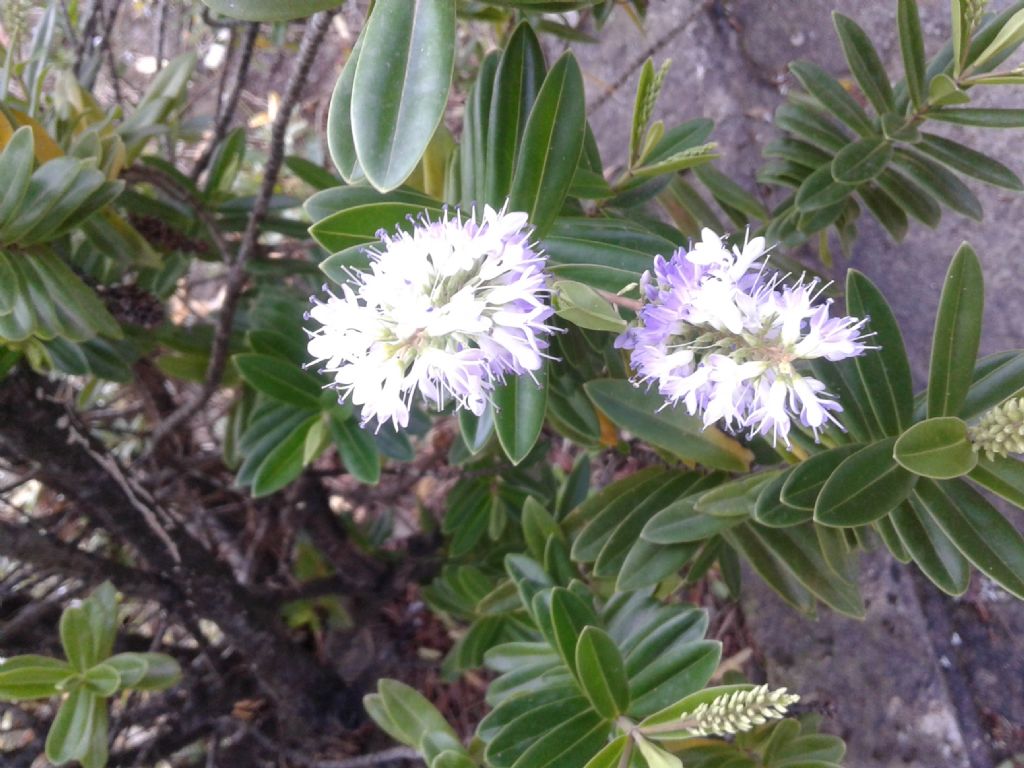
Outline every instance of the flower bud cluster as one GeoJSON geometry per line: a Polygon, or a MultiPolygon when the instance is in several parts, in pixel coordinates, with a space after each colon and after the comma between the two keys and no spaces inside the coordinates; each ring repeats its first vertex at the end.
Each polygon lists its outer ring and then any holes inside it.
{"type": "Polygon", "coordinates": [[[644,303],[638,312],[638,322],[617,339],[616,346],[630,350],[636,384],[654,384],[670,405],[682,403],[691,415],[701,414],[706,427],[722,420],[727,429],[763,435],[786,442],[794,419],[816,436],[842,409],[820,381],[798,370],[800,362],[817,358],[836,361],[864,353],[864,319],[831,316],[831,300],[817,302],[823,289],[815,279],[784,286],[778,276],[766,277],[764,264],[765,242],[760,236],[730,250],[719,236],[705,228],[701,240],[688,250],[681,247],[667,260],[658,255],[652,272],[645,273],[640,284],[644,303]]]}
{"type": "Polygon", "coordinates": [[[978,423],[969,427],[969,436],[974,446],[975,451],[984,451],[989,459],[999,456],[1005,457],[1011,453],[1024,453],[1024,397],[1008,400],[984,413],[978,423]]]}
{"type": "Polygon", "coordinates": [[[702,704],[684,717],[694,724],[688,729],[697,736],[718,735],[727,735],[748,731],[771,720],[784,718],[789,706],[798,701],[800,697],[795,694],[788,694],[786,688],[769,691],[767,684],[750,689],[734,691],[719,697],[710,702],[702,704]]]}

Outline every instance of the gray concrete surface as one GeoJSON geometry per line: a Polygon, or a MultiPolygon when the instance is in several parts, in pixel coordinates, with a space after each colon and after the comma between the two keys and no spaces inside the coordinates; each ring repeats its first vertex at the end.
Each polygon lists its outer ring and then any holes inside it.
{"type": "MultiPolygon", "coordinates": [[[[834,713],[829,726],[849,741],[848,765],[858,768],[989,768],[1024,750],[1024,606],[977,577],[967,599],[947,600],[914,573],[880,554],[864,559],[863,588],[868,603],[866,619],[860,623],[826,613],[813,623],[793,613],[755,578],[746,580],[744,602],[752,634],[765,659],[768,678],[828,703],[834,713]]],[[[763,145],[778,135],[770,117],[792,83],[785,66],[795,58],[809,58],[840,77],[848,74],[829,16],[833,9],[857,19],[879,46],[890,72],[900,72],[894,0],[732,0],[728,2],[652,0],[646,26],[640,30],[621,12],[603,32],[597,45],[572,44],[586,77],[591,121],[607,164],[620,162],[626,146],[639,65],[650,55],[674,60],[656,114],[668,124],[703,115],[716,121],[715,137],[724,154],[720,167],[751,191],[759,192],[754,180],[763,145]]],[[[1020,243],[1024,196],[971,182],[985,207],[985,221],[978,223],[946,211],[936,230],[913,224],[907,240],[897,246],[865,215],[852,262],[877,282],[890,299],[901,324],[918,385],[926,380],[931,333],[943,277],[951,256],[962,241],[971,241],[983,262],[988,290],[982,353],[1024,346],[1020,296],[1024,272],[1020,243]]],[[[1024,174],[1024,132],[942,127],[938,131],[996,156],[1024,174]]],[[[921,15],[930,53],[941,46],[949,29],[947,0],[920,0],[921,15]]],[[[991,92],[983,102],[1011,106],[1010,88],[991,92]]],[[[838,276],[849,265],[836,264],[838,276]]]]}

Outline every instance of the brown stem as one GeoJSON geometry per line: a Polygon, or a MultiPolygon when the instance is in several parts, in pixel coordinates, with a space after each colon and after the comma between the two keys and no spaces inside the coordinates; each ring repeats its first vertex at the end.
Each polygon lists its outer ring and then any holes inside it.
{"type": "Polygon", "coordinates": [[[185,423],[205,405],[218,387],[226,365],[235,312],[248,277],[247,265],[257,246],[260,228],[269,210],[269,205],[284,157],[284,146],[287,127],[307,78],[317,51],[328,29],[333,12],[323,11],[314,15],[306,25],[295,67],[287,84],[284,96],[272,127],[270,149],[260,190],[250,214],[238,253],[229,271],[224,299],[215,333],[210,359],[201,389],[158,426],[153,433],[152,446],[159,444],[163,438],[185,423]]]}

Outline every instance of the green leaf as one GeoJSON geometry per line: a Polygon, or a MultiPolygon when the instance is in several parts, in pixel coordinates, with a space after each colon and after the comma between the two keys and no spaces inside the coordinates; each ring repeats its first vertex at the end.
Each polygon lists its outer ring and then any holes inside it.
{"type": "Polygon", "coordinates": [[[899,437],[894,447],[894,457],[901,466],[918,475],[935,479],[952,479],[966,474],[972,470],[979,460],[969,437],[966,423],[955,417],[936,417],[916,424],[899,437]]]}
{"type": "Polygon", "coordinates": [[[1024,353],[1017,351],[1009,351],[988,356],[979,360],[975,367],[972,383],[959,414],[963,418],[969,420],[1010,398],[1024,394],[1024,353]]]}
{"type": "Polygon", "coordinates": [[[782,490],[792,474],[792,470],[782,473],[763,486],[755,502],[752,516],[756,522],[769,527],[786,527],[810,520],[812,516],[812,510],[800,509],[792,506],[783,501],[781,497],[782,490]]]}
{"type": "Polygon", "coordinates": [[[631,703],[629,707],[629,715],[634,718],[642,718],[667,706],[681,695],[685,695],[700,689],[710,680],[721,658],[721,644],[714,641],[694,641],[685,639],[677,642],[675,633],[662,633],[655,631],[650,633],[626,654],[626,668],[629,678],[631,703]]]}
{"type": "Polygon", "coordinates": [[[256,390],[280,402],[308,410],[320,411],[321,406],[322,389],[314,378],[306,374],[293,364],[271,355],[245,353],[233,356],[232,361],[244,380],[256,390]]]}
{"type": "Polygon", "coordinates": [[[890,517],[903,546],[925,576],[943,591],[951,595],[959,595],[965,593],[970,581],[970,568],[967,561],[938,525],[930,511],[930,507],[915,490],[911,495],[909,501],[902,504],[893,511],[890,517]]]}
{"type": "Polygon", "coordinates": [[[981,203],[971,190],[954,174],[939,164],[922,155],[916,154],[911,150],[896,150],[894,161],[910,178],[935,199],[961,214],[980,221],[983,216],[981,203]]]}
{"type": "Polygon", "coordinates": [[[941,208],[930,195],[914,182],[892,168],[886,170],[878,177],[877,182],[880,187],[896,205],[918,220],[930,227],[936,227],[941,217],[941,208]]]}
{"type": "Polygon", "coordinates": [[[736,212],[750,220],[768,221],[770,217],[767,211],[761,203],[725,174],[719,171],[710,165],[701,165],[694,168],[694,173],[716,200],[725,208],[736,212]]]}
{"type": "Polygon", "coordinates": [[[1024,536],[990,504],[967,484],[960,480],[934,482],[922,479],[917,492],[938,525],[972,564],[1009,592],[1019,598],[1024,599],[1024,536]]]}
{"type": "Polygon", "coordinates": [[[678,757],[670,753],[638,734],[636,737],[636,743],[643,758],[649,768],[683,768],[683,763],[678,757]]]}
{"type": "Polygon", "coordinates": [[[464,208],[469,208],[478,201],[483,200],[486,194],[486,172],[488,136],[490,131],[489,121],[490,107],[494,90],[494,82],[500,58],[499,51],[493,51],[484,57],[479,67],[476,80],[466,100],[462,134],[458,154],[454,155],[448,175],[451,182],[459,182],[450,190],[449,199],[459,200],[464,208]]]}
{"type": "Polygon", "coordinates": [[[888,435],[898,435],[911,423],[913,408],[913,396],[911,372],[899,327],[889,306],[882,294],[868,278],[856,270],[850,270],[846,276],[847,308],[851,316],[870,319],[869,330],[875,334],[871,342],[881,348],[868,351],[853,360],[879,425],[888,435]]]}
{"type": "Polygon", "coordinates": [[[779,128],[796,136],[823,150],[832,156],[850,142],[847,136],[829,120],[803,105],[785,103],[776,110],[775,123],[779,128]]]}
{"type": "MultiPolygon", "coordinates": [[[[789,472],[788,478],[781,488],[779,498],[782,503],[794,509],[812,513],[822,488],[841,463],[864,446],[854,444],[834,448],[806,459],[789,472]]],[[[811,515],[807,514],[806,519],[810,519],[811,515]]],[[[805,522],[801,518],[798,522],[805,522]]]]}
{"type": "Polygon", "coordinates": [[[272,22],[285,21],[307,17],[319,11],[331,9],[342,4],[343,0],[202,0],[210,9],[222,15],[246,21],[261,22],[272,22]]]}
{"type": "Polygon", "coordinates": [[[963,405],[972,381],[972,375],[980,340],[984,303],[984,287],[980,263],[972,248],[965,243],[958,249],[947,272],[934,330],[928,391],[928,417],[957,415],[963,405]]]}
{"type": "Polygon", "coordinates": [[[33,335],[46,340],[58,337],[77,342],[86,341],[100,334],[116,339],[122,337],[121,328],[94,292],[55,254],[39,252],[29,256],[22,254],[15,258],[0,253],[0,261],[4,261],[15,274],[14,290],[10,294],[12,307],[8,313],[0,316],[0,339],[23,341],[33,335]]]}
{"type": "Polygon", "coordinates": [[[1024,509],[1024,464],[1018,460],[1006,457],[995,457],[991,458],[981,457],[976,467],[970,472],[970,478],[986,489],[994,493],[1020,508],[1024,509]]]}
{"type": "Polygon", "coordinates": [[[1017,48],[1024,40],[1024,10],[1016,12],[1001,28],[995,38],[972,62],[971,66],[976,69],[981,69],[991,60],[1017,48]]]}
{"type": "Polygon", "coordinates": [[[427,147],[443,115],[453,74],[455,38],[455,0],[377,0],[361,35],[362,45],[357,61],[352,85],[351,106],[352,132],[357,158],[368,180],[377,188],[385,191],[399,186],[413,171],[427,147]]]}
{"type": "Polygon", "coordinates": [[[522,21],[514,31],[497,66],[487,128],[485,158],[485,197],[480,201],[499,207],[509,194],[516,165],[517,155],[530,114],[544,81],[546,67],[540,43],[530,24],[522,21]]]}
{"type": "Polygon", "coordinates": [[[879,114],[896,110],[894,96],[886,70],[877,51],[864,31],[855,21],[834,11],[833,22],[839,37],[847,63],[860,88],[879,114]]]}
{"type": "Polygon", "coordinates": [[[29,126],[21,126],[13,135],[7,143],[0,157],[0,178],[4,179],[3,191],[0,195],[0,231],[4,228],[11,219],[19,210],[28,189],[34,165],[34,146],[32,130],[29,126]]]}
{"type": "Polygon", "coordinates": [[[320,413],[315,413],[303,421],[274,446],[256,469],[252,482],[252,493],[254,497],[266,496],[286,486],[299,475],[303,467],[304,452],[307,433],[320,418],[320,413]]]}
{"type": "Polygon", "coordinates": [[[812,95],[833,115],[862,136],[869,137],[875,135],[875,129],[864,110],[850,94],[830,75],[818,65],[808,62],[799,61],[791,64],[790,69],[808,92],[812,95]]]}
{"type": "Polygon", "coordinates": [[[595,626],[587,626],[580,635],[575,650],[575,663],[582,688],[596,710],[605,718],[612,719],[625,712],[630,703],[629,682],[626,676],[623,659],[615,643],[607,633],[595,626]]]}
{"type": "Polygon", "coordinates": [[[924,132],[920,142],[916,145],[917,149],[961,173],[993,185],[1016,191],[1024,190],[1024,182],[1009,168],[1000,162],[961,144],[941,136],[924,132]]]}
{"type": "Polygon", "coordinates": [[[626,329],[626,322],[611,303],[592,288],[582,283],[562,280],[554,282],[551,287],[552,295],[552,305],[559,316],[582,328],[601,331],[620,332],[626,329]]]}
{"type": "Polygon", "coordinates": [[[583,147],[586,121],[582,75],[574,57],[568,52],[552,68],[546,77],[530,113],[523,134],[509,195],[509,210],[526,212],[538,238],[543,237],[559,214],[573,179],[583,147]]]}
{"type": "Polygon", "coordinates": [[[883,171],[893,156],[893,148],[891,142],[883,138],[869,138],[852,143],[839,152],[831,162],[831,174],[835,181],[845,184],[856,185],[862,184],[873,179],[883,171]]]}
{"type": "Polygon", "coordinates": [[[1017,128],[1024,127],[1024,109],[1014,108],[987,108],[959,107],[957,108],[946,108],[929,112],[930,119],[958,125],[997,128],[1017,128]]]}
{"type": "Polygon", "coordinates": [[[90,744],[95,737],[94,731],[102,729],[103,742],[106,743],[106,702],[82,686],[73,690],[61,706],[48,733],[45,747],[46,757],[54,764],[60,764],[83,758],[89,750],[90,744]]]}
{"type": "Polygon", "coordinates": [[[695,494],[683,498],[664,508],[649,521],[642,531],[642,538],[651,543],[663,545],[700,542],[731,528],[744,521],[744,516],[715,516],[697,511],[695,506],[700,496],[695,494]]]}
{"type": "Polygon", "coordinates": [[[889,438],[864,447],[843,461],[824,484],[815,504],[814,519],[821,524],[842,527],[852,527],[869,523],[889,513],[907,497],[917,480],[916,476],[901,467],[893,458],[893,448],[897,438],[889,438]]]}
{"type": "MultiPolygon", "coordinates": [[[[424,696],[414,689],[396,680],[383,679],[378,682],[378,694],[384,709],[397,730],[405,736],[404,743],[419,749],[424,747],[426,740],[430,738],[429,744],[434,745],[448,743],[456,749],[461,748],[461,743],[452,728],[438,710],[424,696]]],[[[429,751],[441,752],[436,749],[426,751],[429,760],[436,756],[429,751]]]]}
{"type": "Polygon", "coordinates": [[[361,35],[350,53],[343,69],[334,87],[329,105],[327,125],[327,143],[330,156],[335,166],[344,180],[350,184],[363,178],[364,174],[358,160],[353,135],[352,108],[352,92],[357,63],[363,40],[361,35]]]}
{"type": "Polygon", "coordinates": [[[618,737],[609,743],[588,761],[583,768],[619,768],[623,754],[630,739],[626,734],[618,737]]]}
{"type": "Polygon", "coordinates": [[[84,686],[98,696],[105,698],[114,694],[121,685],[121,679],[118,671],[114,666],[104,663],[90,668],[83,676],[84,686]]]}
{"type": "Polygon", "coordinates": [[[35,655],[24,655],[8,658],[0,664],[0,700],[14,702],[53,697],[61,692],[61,684],[74,673],[74,669],[67,663],[53,658],[35,655]]]}
{"type": "Polygon", "coordinates": [[[581,518],[587,523],[573,542],[571,557],[578,562],[593,562],[597,560],[609,539],[629,514],[638,508],[652,507],[651,514],[669,501],[660,495],[665,488],[675,488],[675,478],[669,473],[651,468],[645,471],[637,472],[625,479],[609,486],[577,508],[570,516],[569,523],[581,518]]]}
{"type": "Polygon", "coordinates": [[[495,426],[500,444],[511,462],[518,465],[530,452],[539,438],[544,421],[547,402],[547,388],[548,366],[546,362],[542,368],[534,373],[535,379],[527,374],[516,377],[509,377],[504,385],[499,386],[494,392],[495,426]]]}
{"type": "Polygon", "coordinates": [[[142,680],[146,675],[149,665],[143,653],[121,653],[106,659],[103,665],[112,667],[118,674],[121,688],[131,688],[142,680]]]}
{"type": "MultiPolygon", "coordinates": [[[[360,427],[355,418],[347,417],[336,411],[331,411],[329,425],[332,438],[343,464],[350,474],[361,483],[375,485],[379,482],[381,470],[380,456],[372,435],[366,430],[360,427]]],[[[380,429],[389,429],[383,425],[380,429]]]]}
{"type": "Polygon", "coordinates": [[[748,526],[751,533],[759,539],[766,549],[794,575],[800,584],[816,597],[840,613],[859,619],[864,615],[863,603],[856,584],[835,573],[824,554],[813,524],[806,524],[784,528],[768,528],[752,524],[748,526]]]}
{"type": "Polygon", "coordinates": [[[709,467],[733,471],[746,471],[752,458],[748,450],[713,427],[705,429],[700,419],[686,414],[679,408],[664,408],[664,400],[655,394],[645,393],[623,379],[601,379],[585,383],[584,388],[591,399],[617,426],[654,445],[687,460],[696,461],[709,467]]]}
{"type": "Polygon", "coordinates": [[[901,242],[908,232],[908,220],[906,214],[886,192],[874,185],[868,184],[858,189],[858,193],[872,214],[883,226],[892,238],[897,242],[901,242]]]}
{"type": "Polygon", "coordinates": [[[831,165],[826,164],[808,176],[798,189],[795,201],[797,208],[802,212],[809,212],[832,207],[848,198],[855,190],[854,186],[836,181],[834,177],[831,165]]]}
{"type": "Polygon", "coordinates": [[[919,109],[924,103],[925,79],[926,64],[923,39],[916,0],[898,0],[897,20],[901,53],[903,60],[907,87],[914,107],[919,109]]]}
{"type": "Polygon", "coordinates": [[[309,228],[310,233],[324,248],[332,253],[377,242],[377,232],[382,229],[392,233],[399,229],[410,233],[416,224],[409,217],[415,218],[425,213],[433,218],[441,218],[441,209],[432,205],[426,209],[423,205],[401,202],[382,202],[347,208],[318,221],[309,228]]]}

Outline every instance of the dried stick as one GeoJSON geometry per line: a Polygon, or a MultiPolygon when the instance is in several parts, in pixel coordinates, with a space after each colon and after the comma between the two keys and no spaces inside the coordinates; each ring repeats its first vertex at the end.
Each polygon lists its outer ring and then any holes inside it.
{"type": "MultiPolygon", "coordinates": [[[[190,177],[193,181],[197,180],[209,163],[217,146],[226,134],[238,105],[241,92],[246,80],[260,26],[258,23],[250,23],[247,27],[242,46],[242,50],[233,84],[226,100],[222,106],[218,98],[218,113],[213,135],[192,169],[190,177]]],[[[234,38],[234,29],[231,34],[234,38]]]]}
{"type": "Polygon", "coordinates": [[[225,369],[235,312],[248,276],[247,270],[248,262],[256,250],[260,227],[268,212],[270,202],[283,160],[286,129],[307,78],[317,51],[329,27],[333,12],[323,11],[314,15],[307,24],[300,46],[297,62],[286,87],[284,96],[272,126],[270,150],[259,194],[252,209],[239,251],[229,271],[224,299],[214,337],[209,364],[201,390],[169,416],[154,430],[152,444],[153,448],[178,427],[186,422],[204,406],[216,390],[225,369]]]}

